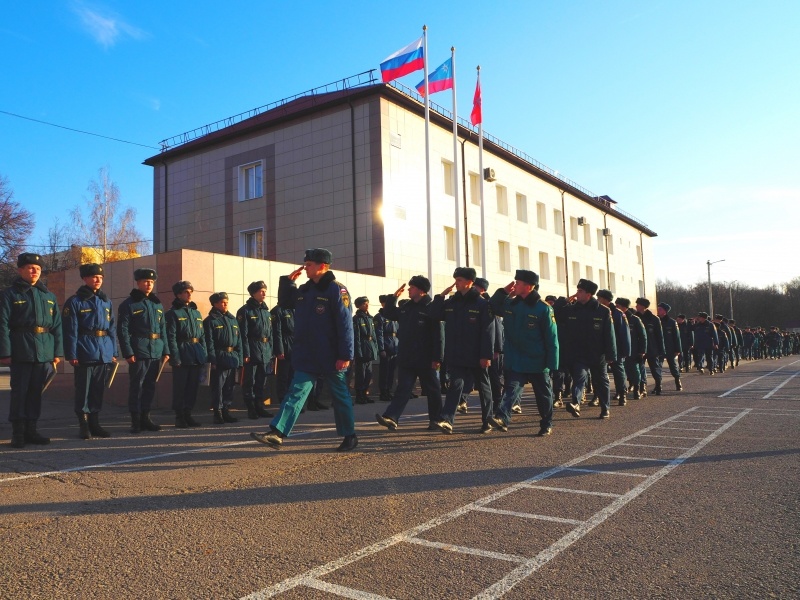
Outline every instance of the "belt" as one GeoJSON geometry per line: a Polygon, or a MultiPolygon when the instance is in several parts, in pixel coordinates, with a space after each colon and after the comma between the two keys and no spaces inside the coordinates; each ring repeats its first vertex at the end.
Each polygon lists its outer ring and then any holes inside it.
{"type": "Polygon", "coordinates": [[[269,338],[267,337],[256,337],[254,338],[250,338],[255,341],[259,341],[263,343],[265,343],[269,341],[269,338]]]}
{"type": "Polygon", "coordinates": [[[224,351],[229,352],[229,353],[235,351],[236,349],[236,347],[231,347],[229,346],[224,348],[224,351]]]}
{"type": "Polygon", "coordinates": [[[146,336],[151,340],[160,339],[160,334],[156,333],[151,333],[146,336]]]}
{"type": "Polygon", "coordinates": [[[109,335],[108,330],[90,330],[86,329],[84,330],[80,330],[80,335],[86,335],[96,337],[105,337],[109,335]]]}
{"type": "Polygon", "coordinates": [[[195,344],[200,343],[201,339],[200,338],[192,337],[188,337],[186,338],[182,338],[180,341],[183,343],[191,343],[195,344]]]}
{"type": "Polygon", "coordinates": [[[24,327],[12,328],[12,332],[18,332],[38,334],[50,333],[50,328],[37,326],[33,326],[31,327],[24,327]]]}

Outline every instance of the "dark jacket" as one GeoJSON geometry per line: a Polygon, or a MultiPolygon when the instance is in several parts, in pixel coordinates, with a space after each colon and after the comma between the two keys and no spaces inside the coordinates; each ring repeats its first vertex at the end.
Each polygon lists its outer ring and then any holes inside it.
{"type": "Polygon", "coordinates": [[[622,359],[631,355],[631,332],[626,313],[618,309],[613,303],[608,306],[611,313],[616,345],[617,359],[622,359]]]}
{"type": "Polygon", "coordinates": [[[327,271],[316,284],[311,279],[299,287],[285,275],[280,277],[278,297],[280,307],[294,310],[294,343],[292,353],[292,366],[297,371],[320,374],[335,372],[337,360],[352,361],[354,356],[354,340],[351,301],[347,288],[336,280],[333,272],[327,271]]]}
{"type": "Polygon", "coordinates": [[[432,303],[432,298],[426,295],[416,302],[410,300],[401,306],[396,306],[397,298],[391,294],[380,313],[392,322],[397,322],[398,328],[398,362],[401,367],[412,369],[430,369],[433,362],[442,362],[444,354],[444,336],[443,325],[440,321],[432,319],[427,313],[427,307],[432,303]]]}
{"type": "Polygon", "coordinates": [[[706,352],[715,348],[719,345],[719,337],[715,324],[709,320],[707,320],[703,323],[696,321],[693,328],[694,336],[694,347],[699,352],[706,352]]]}
{"type": "Polygon", "coordinates": [[[280,306],[276,306],[270,311],[273,334],[273,355],[278,356],[283,355],[288,358],[291,357],[293,345],[294,329],[294,311],[289,309],[281,308],[280,306]]]}
{"type": "Polygon", "coordinates": [[[557,326],[552,308],[543,300],[535,289],[524,299],[518,296],[511,298],[503,288],[497,290],[491,299],[493,312],[503,317],[503,330],[508,332],[504,347],[504,369],[518,373],[539,373],[558,370],[559,365],[559,348],[557,326]]]}
{"type": "Polygon", "coordinates": [[[393,356],[397,355],[399,342],[398,335],[397,336],[399,327],[397,322],[389,319],[380,312],[374,318],[374,324],[377,340],[379,353],[385,352],[387,356],[393,356]]]}
{"type": "Polygon", "coordinates": [[[266,303],[258,301],[251,297],[246,302],[238,311],[236,315],[243,341],[243,353],[245,358],[249,358],[251,364],[267,365],[272,359],[274,346],[274,330],[272,324],[272,316],[266,303]]]}
{"type": "Polygon", "coordinates": [[[0,294],[0,358],[12,357],[12,362],[36,363],[52,362],[54,358],[63,356],[62,320],[55,295],[51,293],[41,281],[32,286],[18,276],[10,286],[0,294]],[[49,331],[34,332],[35,326],[49,331]]]}
{"type": "Polygon", "coordinates": [[[666,354],[662,327],[660,319],[647,308],[643,313],[638,313],[645,327],[647,334],[647,355],[660,357],[666,354]]]}
{"type": "Polygon", "coordinates": [[[671,356],[682,352],[682,347],[679,328],[676,320],[671,318],[667,315],[666,317],[660,318],[664,340],[665,350],[665,354],[671,356]]]}
{"type": "Polygon", "coordinates": [[[91,364],[110,363],[117,354],[116,324],[111,301],[101,289],[96,292],[84,285],[79,288],[76,293],[66,301],[62,313],[63,336],[65,357],[68,361],[77,360],[81,363],[91,364]]]}
{"type": "Polygon", "coordinates": [[[122,356],[127,359],[133,356],[143,359],[159,359],[168,354],[166,339],[166,325],[163,305],[154,293],[146,295],[138,289],[133,289],[129,297],[124,300],[118,310],[117,335],[122,356]]]}
{"type": "Polygon", "coordinates": [[[448,367],[479,368],[481,359],[492,360],[494,353],[494,319],[487,300],[481,297],[476,289],[470,288],[465,294],[457,293],[447,299],[440,295],[436,296],[426,310],[432,318],[445,322],[445,361],[448,367]]]}
{"type": "Polygon", "coordinates": [[[730,332],[730,328],[723,322],[718,323],[713,323],[717,329],[719,341],[719,349],[727,349],[731,347],[730,332]]]}
{"type": "Polygon", "coordinates": [[[244,365],[243,354],[242,338],[236,317],[230,312],[223,313],[213,307],[203,322],[208,354],[208,361],[213,364],[219,369],[232,369],[244,365]]]}
{"type": "Polygon", "coordinates": [[[616,344],[610,310],[599,304],[596,298],[592,298],[584,304],[578,302],[563,307],[563,320],[559,321],[559,328],[564,328],[563,337],[565,347],[561,350],[566,365],[571,367],[578,363],[589,366],[616,361],[616,344]]]}
{"type": "Polygon", "coordinates": [[[678,325],[681,343],[681,348],[685,351],[692,348],[694,345],[694,336],[693,327],[687,320],[682,323],[678,323],[678,325]]]}
{"type": "Polygon", "coordinates": [[[171,366],[182,366],[202,365],[208,362],[208,352],[203,324],[203,319],[194,302],[185,303],[176,297],[166,315],[167,343],[171,366]]]}
{"type": "Polygon", "coordinates": [[[639,315],[631,308],[626,311],[630,332],[631,350],[629,356],[634,357],[639,357],[646,354],[647,350],[647,334],[646,329],[639,315]]]}
{"type": "Polygon", "coordinates": [[[369,362],[378,359],[378,344],[373,317],[368,312],[362,311],[357,311],[353,317],[354,345],[354,354],[355,358],[363,362],[369,362]]]}

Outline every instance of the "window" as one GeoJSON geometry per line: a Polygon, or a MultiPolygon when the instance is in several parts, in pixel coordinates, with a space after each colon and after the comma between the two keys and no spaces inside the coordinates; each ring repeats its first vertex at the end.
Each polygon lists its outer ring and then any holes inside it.
{"type": "Polygon", "coordinates": [[[498,241],[499,261],[499,267],[501,271],[511,271],[510,256],[510,243],[503,241],[498,241]]]}
{"type": "Polygon", "coordinates": [[[480,180],[478,174],[470,172],[469,174],[470,196],[472,204],[480,206],[480,180]]]}
{"type": "Polygon", "coordinates": [[[606,236],[607,238],[607,242],[608,254],[613,255],[614,251],[614,248],[613,237],[609,235],[610,236],[606,236]]]}
{"type": "Polygon", "coordinates": [[[527,270],[530,269],[529,253],[529,249],[526,247],[518,246],[519,264],[519,268],[527,270]]]}
{"type": "Polygon", "coordinates": [[[481,237],[476,235],[472,234],[470,235],[471,239],[472,251],[473,265],[476,267],[482,266],[481,237]]]}
{"type": "Polygon", "coordinates": [[[499,185],[496,186],[497,204],[497,210],[498,214],[508,215],[508,210],[507,189],[506,187],[499,185]]]}
{"type": "Polygon", "coordinates": [[[455,261],[455,229],[448,227],[444,227],[445,241],[445,259],[451,261],[455,261]]]}
{"type": "Polygon", "coordinates": [[[603,230],[598,228],[597,230],[596,228],[597,249],[601,251],[605,250],[605,248],[603,230]]]}
{"type": "Polygon", "coordinates": [[[528,222],[527,209],[527,199],[525,195],[517,193],[516,196],[517,218],[520,221],[526,223],[528,222]]]}
{"type": "Polygon", "coordinates": [[[572,261],[572,274],[573,280],[575,284],[581,279],[580,274],[580,265],[577,261],[572,261]]]}
{"type": "Polygon", "coordinates": [[[638,283],[639,291],[639,295],[640,297],[644,297],[645,295],[645,293],[643,281],[639,280],[638,283]]]}
{"type": "Polygon", "coordinates": [[[243,201],[261,197],[263,194],[263,167],[261,161],[239,167],[239,201],[243,201]]]}
{"type": "Polygon", "coordinates": [[[549,258],[548,254],[544,252],[539,252],[539,272],[540,278],[550,280],[549,258]]]}
{"type": "Polygon", "coordinates": [[[594,281],[594,279],[593,268],[590,266],[586,266],[586,278],[589,280],[594,281]]]}
{"type": "Polygon", "coordinates": [[[609,272],[609,289],[612,293],[616,293],[616,278],[615,273],[611,272],[609,272]]]}
{"type": "Polygon", "coordinates": [[[583,227],[583,232],[584,244],[587,246],[591,246],[591,234],[590,227],[587,223],[583,227]]]}
{"type": "Polygon", "coordinates": [[[571,240],[576,241],[578,240],[578,227],[577,218],[573,217],[570,217],[570,222],[571,240]]]}
{"type": "Polygon", "coordinates": [[[606,273],[604,269],[600,269],[599,272],[599,281],[597,281],[598,285],[601,287],[605,287],[607,284],[606,273]]]}
{"type": "Polygon", "coordinates": [[[240,255],[249,258],[263,259],[263,229],[255,229],[257,230],[244,231],[240,233],[240,255]]]}
{"type": "Polygon", "coordinates": [[[545,230],[547,229],[546,218],[546,208],[544,204],[540,202],[537,202],[537,224],[538,228],[545,230]]]}
{"type": "Polygon", "coordinates": [[[455,195],[454,186],[454,174],[453,163],[442,159],[444,192],[446,195],[453,196],[455,195]]]}
{"type": "Polygon", "coordinates": [[[564,258],[556,256],[557,283],[566,283],[566,262],[564,258]]]}
{"type": "Polygon", "coordinates": [[[562,211],[554,208],[553,214],[554,230],[556,235],[563,236],[564,234],[564,225],[563,220],[562,211]]]}
{"type": "Polygon", "coordinates": [[[636,248],[637,262],[638,266],[642,264],[642,251],[641,246],[637,245],[636,248]]]}

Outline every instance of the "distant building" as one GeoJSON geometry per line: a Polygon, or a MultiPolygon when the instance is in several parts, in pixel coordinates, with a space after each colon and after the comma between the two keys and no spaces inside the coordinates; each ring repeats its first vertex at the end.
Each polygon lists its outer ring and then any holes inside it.
{"type": "Polygon", "coordinates": [[[121,250],[105,250],[101,248],[72,245],[68,250],[42,255],[46,271],[51,272],[62,271],[78,267],[82,264],[93,263],[100,264],[125,260],[136,258],[140,256],[136,251],[136,244],[131,244],[131,247],[121,250]]]}
{"type": "MultiPolygon", "coordinates": [[[[345,80],[341,89],[304,95],[225,120],[162,142],[163,152],[144,161],[154,169],[154,253],[189,249],[297,264],[305,248],[322,246],[333,250],[336,269],[403,280],[428,270],[427,253],[424,111],[419,96],[399,85],[370,84],[348,87],[345,80]]],[[[531,269],[540,274],[542,294],[573,294],[578,278],[588,278],[622,296],[656,295],[651,242],[656,233],[638,219],[618,209],[614,199],[593,194],[496,138],[484,135],[483,174],[479,169],[477,130],[459,120],[458,181],[455,177],[452,121],[447,112],[434,106],[431,112],[430,142],[431,202],[431,246],[435,293],[452,282],[453,268],[468,264],[487,275],[492,287],[508,284],[517,268],[531,269]],[[482,251],[480,185],[484,190],[485,256],[482,251]]]]}

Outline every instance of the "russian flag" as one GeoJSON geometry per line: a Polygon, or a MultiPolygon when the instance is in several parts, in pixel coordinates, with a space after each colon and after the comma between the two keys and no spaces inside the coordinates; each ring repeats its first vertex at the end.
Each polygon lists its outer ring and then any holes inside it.
{"type": "Polygon", "coordinates": [[[423,37],[420,38],[386,58],[380,65],[382,80],[385,84],[413,72],[424,69],[423,44],[423,37]]]}
{"type": "MultiPolygon", "coordinates": [[[[429,93],[431,94],[453,88],[454,80],[452,57],[448,59],[433,72],[428,76],[428,85],[429,93]]],[[[424,79],[416,87],[418,93],[425,96],[424,79]]]]}

